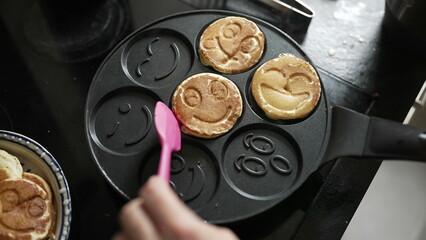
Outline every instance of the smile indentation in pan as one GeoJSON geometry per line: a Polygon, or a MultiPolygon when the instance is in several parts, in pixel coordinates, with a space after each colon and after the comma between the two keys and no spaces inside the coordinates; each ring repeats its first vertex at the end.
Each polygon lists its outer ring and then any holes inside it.
{"type": "Polygon", "coordinates": [[[168,76],[173,73],[176,68],[177,68],[178,64],[181,60],[181,55],[178,46],[175,44],[177,43],[173,43],[170,45],[173,50],[175,58],[174,57],[174,61],[172,65],[165,73],[155,77],[155,80],[160,80],[168,76]]]}
{"type": "Polygon", "coordinates": [[[148,121],[146,127],[138,132],[137,132],[135,136],[125,142],[126,145],[131,145],[140,142],[148,133],[152,125],[152,114],[147,106],[143,106],[142,111],[144,113],[147,120],[148,121]]]}

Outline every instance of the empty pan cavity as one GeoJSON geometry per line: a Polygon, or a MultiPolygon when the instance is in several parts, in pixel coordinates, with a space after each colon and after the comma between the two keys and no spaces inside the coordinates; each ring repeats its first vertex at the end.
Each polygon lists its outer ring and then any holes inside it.
{"type": "Polygon", "coordinates": [[[222,169],[226,180],[236,192],[248,198],[256,200],[269,200],[281,197],[290,188],[297,179],[301,168],[303,164],[299,150],[291,136],[283,130],[272,125],[258,124],[254,124],[245,127],[239,131],[234,133],[229,139],[223,152],[222,161],[222,169]]]}
{"type": "MultiPolygon", "coordinates": [[[[217,189],[219,183],[220,173],[216,158],[212,152],[200,144],[190,141],[184,141],[180,152],[173,153],[171,163],[171,177],[170,184],[180,198],[193,209],[200,210],[208,203],[217,189]]],[[[151,149],[141,162],[139,176],[139,182],[141,185],[151,176],[156,174],[158,166],[158,160],[160,156],[161,149],[159,145],[158,145],[151,149]]]]}
{"type": "Polygon", "coordinates": [[[159,28],[142,32],[133,37],[127,44],[122,54],[122,66],[125,73],[133,82],[142,86],[154,88],[163,87],[175,83],[176,79],[183,79],[190,69],[194,60],[193,48],[185,36],[178,32],[170,29],[159,28]]]}
{"type": "Polygon", "coordinates": [[[129,155],[136,154],[144,150],[147,141],[156,141],[156,133],[154,129],[153,114],[153,110],[158,98],[153,93],[141,88],[133,87],[121,88],[111,92],[102,98],[96,105],[91,115],[90,126],[91,137],[98,146],[105,151],[115,155],[129,155]]]}

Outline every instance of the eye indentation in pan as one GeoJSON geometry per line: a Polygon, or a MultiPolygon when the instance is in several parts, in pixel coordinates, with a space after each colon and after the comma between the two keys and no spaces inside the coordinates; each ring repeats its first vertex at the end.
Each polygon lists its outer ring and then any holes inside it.
{"type": "Polygon", "coordinates": [[[285,193],[287,190],[297,178],[297,174],[299,167],[299,162],[298,155],[292,143],[293,140],[289,141],[287,137],[292,138],[281,130],[273,128],[260,128],[256,124],[256,127],[247,127],[245,131],[234,134],[226,145],[223,158],[223,167],[225,174],[225,178],[232,188],[245,197],[253,199],[266,200],[274,199],[285,193]]]}
{"type": "Polygon", "coordinates": [[[285,174],[291,174],[292,170],[292,167],[290,161],[286,158],[282,156],[278,155],[274,155],[270,160],[270,161],[272,168],[280,173],[285,174]],[[277,162],[281,162],[286,166],[284,166],[285,168],[280,167],[277,162]]]}
{"type": "Polygon", "coordinates": [[[268,170],[266,163],[261,159],[257,157],[253,157],[253,156],[246,157],[245,154],[241,154],[236,160],[234,163],[235,168],[240,172],[244,169],[248,174],[256,176],[262,176],[266,174],[267,174],[268,170]],[[253,170],[248,163],[249,162],[253,162],[254,168],[253,166],[253,170]]]}
{"type": "Polygon", "coordinates": [[[251,148],[257,152],[263,154],[270,154],[274,152],[275,151],[275,147],[274,143],[270,138],[263,136],[255,136],[255,138],[253,133],[248,133],[244,138],[244,144],[247,148],[251,148]],[[257,142],[263,143],[260,148],[256,145],[257,142]]]}

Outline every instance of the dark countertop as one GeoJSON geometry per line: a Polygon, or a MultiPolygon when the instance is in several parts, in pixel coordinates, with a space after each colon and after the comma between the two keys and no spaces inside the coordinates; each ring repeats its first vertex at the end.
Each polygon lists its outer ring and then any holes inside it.
{"type": "MultiPolygon", "coordinates": [[[[70,239],[109,239],[118,229],[116,218],[120,206],[125,202],[107,183],[98,169],[89,151],[84,128],[84,111],[87,93],[93,77],[102,60],[115,44],[127,34],[153,20],[170,14],[194,9],[182,2],[166,0],[152,1],[128,1],[123,4],[116,0],[107,1],[108,5],[97,12],[82,3],[82,8],[87,7],[88,15],[97,17],[84,20],[93,25],[74,24],[75,15],[69,14],[69,24],[53,21],[59,37],[55,38],[45,32],[42,25],[59,16],[44,17],[33,0],[12,1],[5,0],[0,3],[0,52],[2,56],[0,67],[1,78],[0,99],[0,128],[17,132],[36,140],[51,152],[59,162],[70,184],[73,195],[73,221],[70,239]],[[105,18],[110,25],[103,25],[105,18]]],[[[317,15],[312,21],[301,45],[318,68],[332,104],[345,106],[368,114],[398,121],[402,121],[414,100],[417,93],[426,78],[426,51],[405,41],[396,27],[384,28],[385,0],[367,1],[343,0],[305,0],[316,10],[317,15]]],[[[329,164],[308,180],[301,190],[277,209],[283,210],[266,219],[277,222],[270,224],[258,218],[230,226],[244,238],[259,239],[339,239],[359,203],[381,161],[361,161],[350,158],[337,160],[336,164],[329,164]],[[248,230],[251,225],[260,225],[264,229],[255,234],[248,230]]],[[[46,0],[44,4],[53,3],[46,0]]]]}

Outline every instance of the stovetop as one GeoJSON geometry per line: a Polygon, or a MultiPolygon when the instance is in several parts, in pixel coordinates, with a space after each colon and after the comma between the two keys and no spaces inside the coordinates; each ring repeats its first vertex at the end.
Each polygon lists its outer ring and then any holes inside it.
{"type": "MultiPolygon", "coordinates": [[[[69,182],[73,197],[73,219],[70,239],[108,239],[118,230],[117,215],[120,208],[125,202],[106,182],[90,154],[84,131],[84,111],[88,89],[97,69],[112,47],[131,32],[156,19],[171,14],[195,9],[177,0],[139,1],[102,0],[94,1],[65,1],[66,9],[49,0],[5,0],[0,3],[0,52],[2,57],[0,61],[1,84],[0,91],[0,128],[17,132],[36,140],[51,152],[59,162],[69,182]]],[[[398,121],[402,121],[412,104],[426,76],[426,64],[425,51],[406,42],[400,29],[393,26],[394,22],[385,18],[385,1],[327,0],[305,0],[307,4],[314,8],[317,14],[302,37],[294,36],[318,68],[331,104],[347,107],[363,113],[398,121]]],[[[341,158],[319,170],[290,198],[262,216],[228,225],[243,239],[340,239],[382,161],[350,158],[341,158]]]]}

